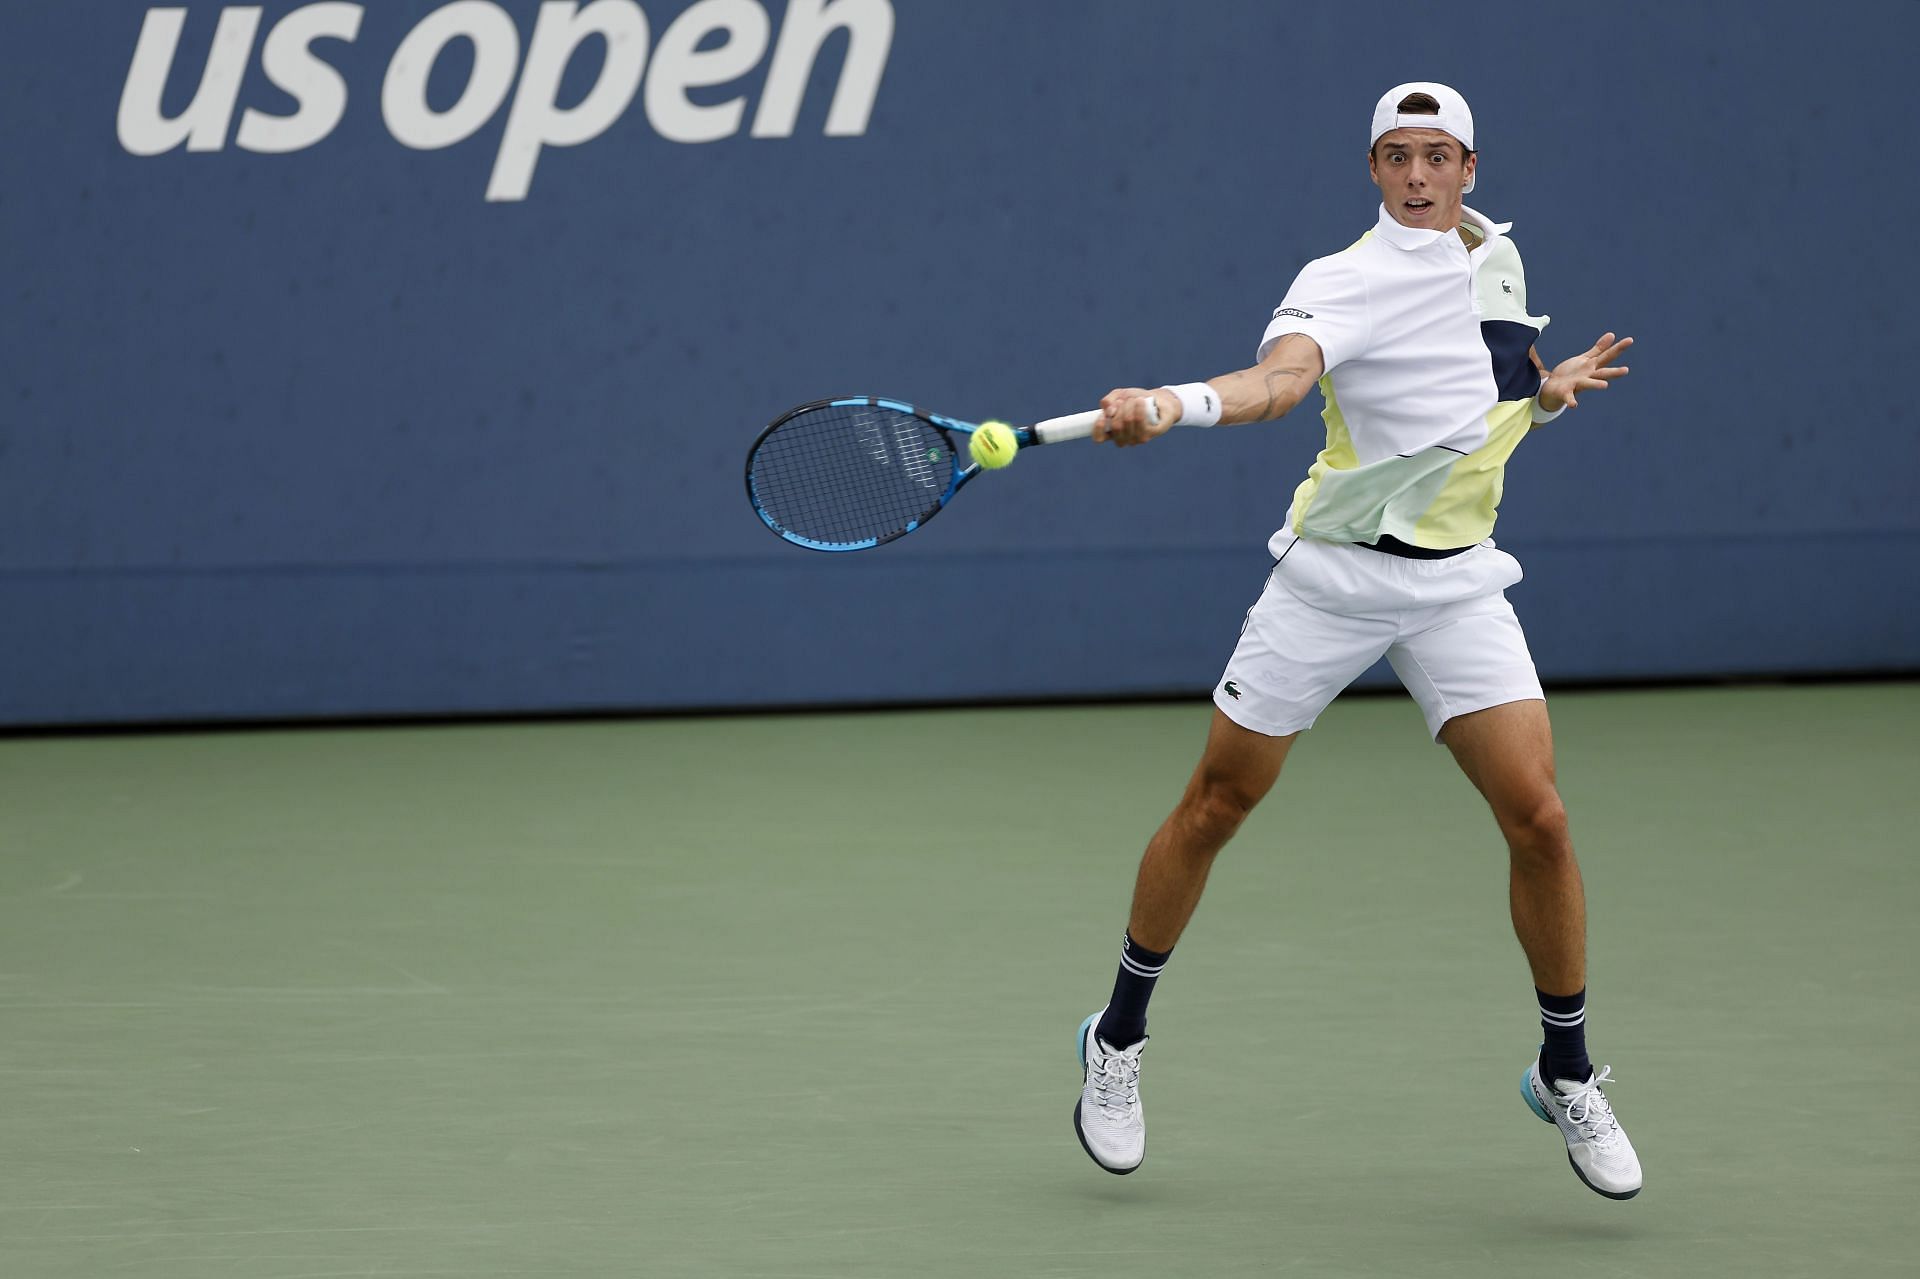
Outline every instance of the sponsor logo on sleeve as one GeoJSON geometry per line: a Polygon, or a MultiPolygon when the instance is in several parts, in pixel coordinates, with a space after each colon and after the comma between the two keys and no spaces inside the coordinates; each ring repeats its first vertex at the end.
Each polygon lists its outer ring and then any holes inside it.
{"type": "Polygon", "coordinates": [[[1286,307],[1279,307],[1273,313],[1272,318],[1276,320],[1288,316],[1305,319],[1315,318],[1311,313],[1296,308],[1286,307]]]}

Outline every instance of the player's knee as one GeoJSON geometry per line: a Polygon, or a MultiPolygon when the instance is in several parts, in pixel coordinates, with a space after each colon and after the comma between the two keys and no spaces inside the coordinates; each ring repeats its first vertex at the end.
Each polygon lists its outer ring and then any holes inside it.
{"type": "Polygon", "coordinates": [[[1515,856],[1540,861],[1552,861],[1571,855],[1570,829],[1565,808],[1556,791],[1550,788],[1503,814],[1502,825],[1515,856]]]}
{"type": "Polygon", "coordinates": [[[1196,778],[1185,799],[1189,820],[1203,831],[1221,841],[1232,836],[1258,802],[1259,795],[1229,775],[1203,775],[1196,778]]]}

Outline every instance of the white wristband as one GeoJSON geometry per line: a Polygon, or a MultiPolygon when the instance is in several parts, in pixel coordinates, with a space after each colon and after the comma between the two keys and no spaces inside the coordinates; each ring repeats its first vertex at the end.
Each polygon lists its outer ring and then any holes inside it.
{"type": "MultiPolygon", "coordinates": [[[[1540,393],[1536,392],[1531,408],[1531,420],[1534,425],[1549,423],[1565,411],[1566,407],[1564,401],[1560,409],[1549,411],[1545,409],[1539,398],[1540,393]]],[[[1544,378],[1541,389],[1544,390],[1544,378]]]]}
{"type": "Polygon", "coordinates": [[[1167,385],[1162,388],[1169,391],[1179,400],[1182,410],[1181,415],[1175,425],[1209,427],[1219,424],[1222,413],[1220,399],[1216,391],[1205,381],[1178,385],[1167,385]]]}

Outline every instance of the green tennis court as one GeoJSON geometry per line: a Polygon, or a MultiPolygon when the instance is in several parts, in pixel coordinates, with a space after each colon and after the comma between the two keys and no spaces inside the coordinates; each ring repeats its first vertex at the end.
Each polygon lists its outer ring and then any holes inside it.
{"type": "Polygon", "coordinates": [[[1527,1114],[1516,1085],[1538,1031],[1530,983],[1506,919],[1504,852],[1479,802],[1402,697],[1343,700],[1295,752],[1277,791],[1226,855],[1156,998],[1144,1085],[1152,1143],[1145,1168],[1124,1180],[1098,1172],[1075,1143],[1073,1032],[1110,984],[1135,858],[1198,754],[1205,704],[0,740],[1,1272],[8,1276],[352,1276],[1913,1275],[1906,1215],[1920,1199],[1916,913],[1920,913],[1920,684],[1902,683],[1570,694],[1553,701],[1562,773],[1592,903],[1591,1041],[1648,1171],[1644,1195],[1613,1204],[1576,1183],[1556,1133],[1527,1114]]]}

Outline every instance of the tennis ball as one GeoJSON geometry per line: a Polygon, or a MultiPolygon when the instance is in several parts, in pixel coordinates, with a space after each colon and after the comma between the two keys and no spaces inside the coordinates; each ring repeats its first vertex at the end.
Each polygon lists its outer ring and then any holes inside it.
{"type": "Polygon", "coordinates": [[[981,425],[971,436],[969,450],[973,461],[983,469],[997,469],[1007,466],[1014,458],[1020,445],[1012,428],[1004,422],[990,421],[981,425]]]}

